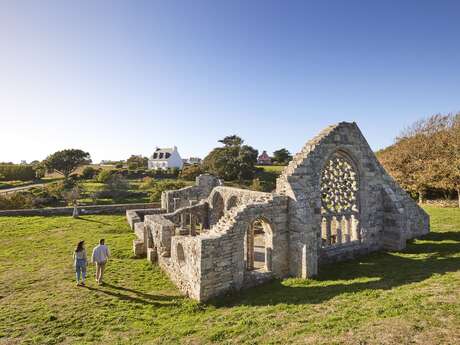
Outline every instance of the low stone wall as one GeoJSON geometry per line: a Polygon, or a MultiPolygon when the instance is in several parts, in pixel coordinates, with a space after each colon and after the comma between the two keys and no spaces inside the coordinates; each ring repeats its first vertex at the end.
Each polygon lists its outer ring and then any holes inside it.
{"type": "Polygon", "coordinates": [[[130,209],[126,210],[126,215],[128,223],[133,230],[135,229],[135,225],[144,221],[144,217],[147,215],[161,214],[166,212],[167,211],[163,209],[158,207],[160,205],[157,205],[157,208],[132,209],[130,209]]]}
{"type": "MultiPolygon", "coordinates": [[[[134,209],[150,209],[159,208],[160,204],[158,203],[139,203],[137,204],[125,204],[103,205],[99,205],[83,206],[79,207],[80,215],[105,214],[124,214],[127,210],[134,209]]],[[[0,216],[66,216],[70,215],[71,216],[73,212],[73,207],[58,207],[56,208],[30,209],[14,210],[4,210],[0,211],[0,216]]]]}
{"type": "Polygon", "coordinates": [[[459,206],[459,202],[458,200],[442,199],[436,199],[434,200],[425,200],[423,204],[424,205],[440,207],[447,208],[458,208],[459,206]]]}

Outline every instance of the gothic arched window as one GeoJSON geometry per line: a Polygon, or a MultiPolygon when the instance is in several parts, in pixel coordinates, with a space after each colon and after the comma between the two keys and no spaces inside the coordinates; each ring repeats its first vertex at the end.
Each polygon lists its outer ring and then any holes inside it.
{"type": "Polygon", "coordinates": [[[359,217],[359,187],[358,174],[352,162],[345,153],[338,151],[329,158],[324,167],[321,176],[321,203],[322,225],[322,246],[338,245],[360,240],[359,217]]]}

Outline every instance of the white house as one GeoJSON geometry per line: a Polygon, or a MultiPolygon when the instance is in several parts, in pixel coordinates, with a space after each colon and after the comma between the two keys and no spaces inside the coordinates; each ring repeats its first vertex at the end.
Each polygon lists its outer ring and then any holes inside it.
{"type": "Polygon", "coordinates": [[[165,170],[169,168],[177,168],[182,169],[183,163],[182,159],[177,150],[176,145],[172,148],[156,148],[153,154],[149,159],[148,164],[148,169],[163,169],[165,170]]]}
{"type": "Polygon", "coordinates": [[[195,157],[191,157],[187,159],[185,159],[185,163],[192,165],[195,164],[201,164],[202,160],[201,158],[195,157]]]}

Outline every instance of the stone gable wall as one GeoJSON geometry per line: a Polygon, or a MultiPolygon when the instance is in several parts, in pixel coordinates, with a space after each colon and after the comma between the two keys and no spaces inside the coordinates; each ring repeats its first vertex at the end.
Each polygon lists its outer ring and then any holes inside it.
{"type": "Polygon", "coordinates": [[[342,123],[327,128],[316,137],[307,143],[303,148],[294,158],[277,181],[277,187],[276,192],[289,197],[290,271],[293,276],[309,277],[318,273],[318,264],[321,260],[327,262],[353,257],[356,253],[366,253],[384,248],[384,237],[390,231],[383,231],[389,226],[384,222],[397,215],[390,216],[391,210],[385,212],[382,190],[386,187],[392,190],[392,195],[400,202],[402,215],[398,225],[406,225],[398,228],[399,233],[407,230],[410,234],[420,235],[427,232],[426,215],[404,191],[398,187],[381,166],[355,123],[342,123]],[[362,239],[359,245],[354,244],[348,248],[338,248],[322,249],[320,240],[321,236],[321,196],[320,187],[322,170],[329,157],[339,151],[346,153],[356,165],[359,183],[359,191],[360,223],[362,239]]]}

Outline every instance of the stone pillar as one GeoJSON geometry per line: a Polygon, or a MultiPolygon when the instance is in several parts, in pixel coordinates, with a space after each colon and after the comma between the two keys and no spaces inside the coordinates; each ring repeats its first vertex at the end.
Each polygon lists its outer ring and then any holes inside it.
{"type": "MultiPolygon", "coordinates": [[[[318,250],[317,231],[319,232],[321,230],[314,227],[309,230],[309,232],[305,234],[305,242],[301,248],[301,278],[309,278],[317,275],[318,271],[318,250]]],[[[320,219],[318,219],[318,226],[320,226],[320,219]]]]}
{"type": "Polygon", "coordinates": [[[186,228],[186,215],[185,213],[181,213],[180,216],[181,228],[184,229],[186,228]]]}
{"type": "Polygon", "coordinates": [[[356,240],[361,241],[361,235],[360,226],[358,218],[354,215],[352,215],[351,218],[351,223],[352,237],[351,235],[352,240],[356,240]]]}
{"type": "Polygon", "coordinates": [[[254,231],[252,226],[249,227],[247,234],[247,254],[246,252],[247,258],[247,269],[250,270],[254,269],[254,231]]]}
{"type": "Polygon", "coordinates": [[[348,216],[344,216],[345,224],[346,224],[345,231],[345,242],[348,243],[350,242],[351,238],[352,228],[351,223],[351,219],[350,215],[346,215],[348,216]]]}
{"type": "Polygon", "coordinates": [[[190,214],[190,235],[192,236],[196,236],[196,220],[195,216],[192,215],[194,214],[190,214]]]}
{"type": "Polygon", "coordinates": [[[173,201],[173,208],[172,212],[174,212],[178,207],[178,203],[179,205],[180,198],[174,198],[173,201]]]}
{"type": "Polygon", "coordinates": [[[331,218],[328,216],[326,216],[326,244],[327,246],[331,245],[331,218]]]}
{"type": "Polygon", "coordinates": [[[265,268],[267,271],[271,271],[272,269],[272,248],[268,247],[266,247],[265,250],[265,268]]]}
{"type": "Polygon", "coordinates": [[[336,219],[336,242],[337,244],[341,244],[342,242],[342,216],[337,216],[336,219]]]}

